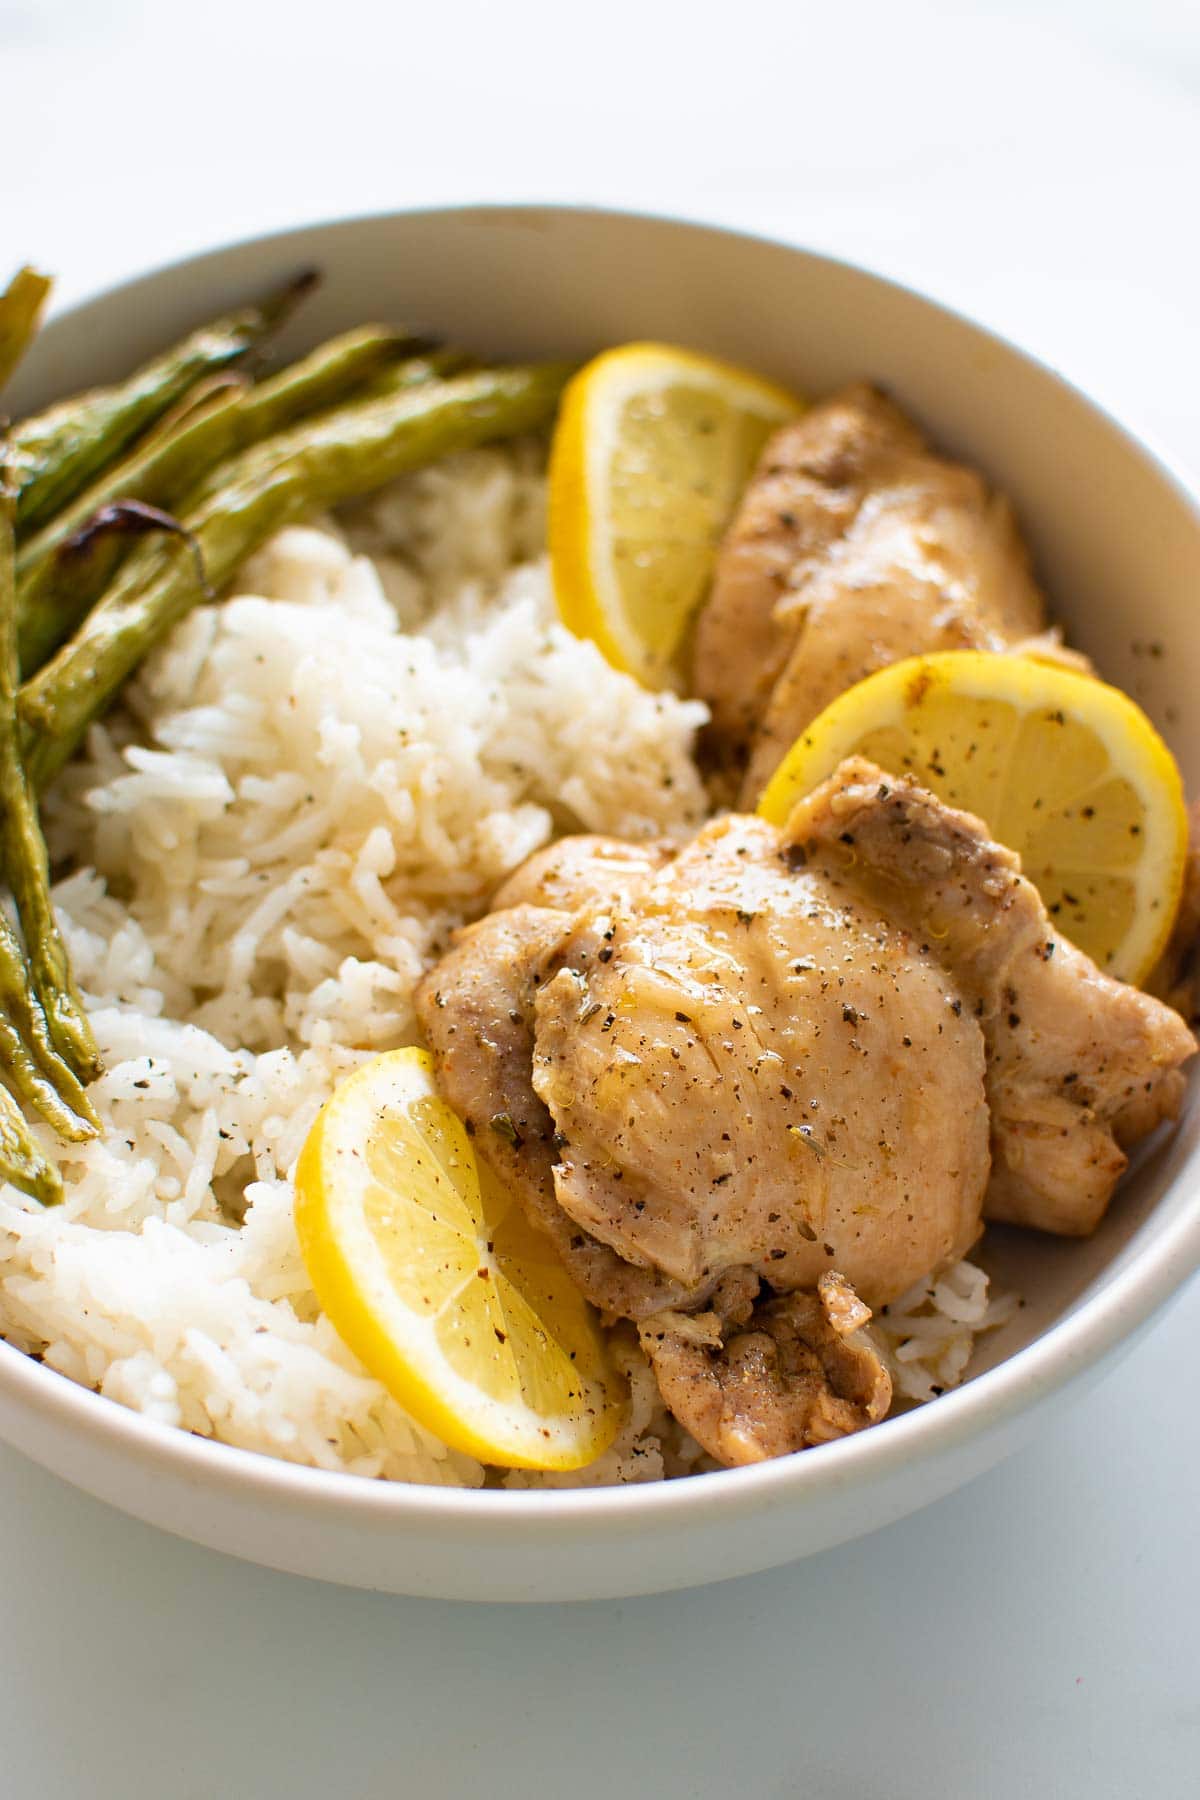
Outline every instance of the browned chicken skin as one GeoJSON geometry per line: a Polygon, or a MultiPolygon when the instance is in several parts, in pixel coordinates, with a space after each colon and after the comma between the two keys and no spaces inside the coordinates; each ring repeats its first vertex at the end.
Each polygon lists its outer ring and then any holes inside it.
{"type": "Polygon", "coordinates": [[[497,891],[492,900],[492,911],[526,904],[572,914],[588,905],[611,908],[626,904],[679,852],[679,844],[665,839],[630,842],[593,835],[578,835],[564,838],[529,857],[497,891]]]}
{"type": "Polygon", "coordinates": [[[582,1290],[609,1315],[637,1319],[668,1405],[706,1448],[723,1461],[753,1461],[859,1428],[887,1410],[887,1374],[860,1326],[876,1307],[969,1247],[988,1214],[1067,1233],[1092,1229],[1124,1165],[1123,1147],[1173,1111],[1192,1036],[1167,1007],[1108,978],[1051,929],[1036,892],[978,821],[856,759],[799,806],[782,832],[751,816],[715,820],[685,849],[569,839],[531,859],[496,896],[505,906],[465,931],[420,987],[417,1002],[444,1095],[468,1122],[478,1148],[558,1246],[582,1290]]]}
{"type": "Polygon", "coordinates": [[[760,1278],[745,1266],[683,1284],[657,1268],[630,1262],[579,1226],[557,1203],[553,1162],[564,1146],[550,1113],[532,1090],[534,1001],[537,990],[563,961],[573,905],[593,907],[606,898],[612,911],[630,906],[674,851],[665,844],[631,845],[598,838],[573,838],[531,857],[495,896],[500,909],[457,935],[455,945],[418,988],[418,1011],[436,1063],[439,1088],[468,1124],[479,1150],[518,1196],[530,1220],[552,1238],[584,1294],[606,1313],[646,1322],[652,1359],[667,1403],[710,1453],[727,1462],[753,1461],[842,1435],[884,1416],[890,1399],[890,1380],[878,1356],[858,1330],[870,1313],[820,1254],[822,1295],[797,1294],[753,1311],[760,1278]],[[706,1348],[680,1339],[706,1332],[706,1348]],[[727,1354],[720,1346],[720,1332],[733,1331],[727,1354]],[[713,1309],[703,1314],[674,1310],[703,1304],[713,1309]]]}
{"type": "Polygon", "coordinates": [[[866,385],[855,385],[812,409],[770,439],[722,547],[710,597],[697,623],[692,685],[713,711],[713,733],[724,760],[745,766],[741,804],[751,808],[778,763],[806,724],[846,687],[877,669],[908,655],[960,648],[1005,650],[1043,630],[1044,608],[1007,501],[989,491],[979,473],[935,455],[892,401],[866,385]]]}
{"type": "Polygon", "coordinates": [[[944,972],[851,886],[800,866],[779,830],[757,818],[734,815],[713,822],[623,908],[577,912],[558,951],[559,970],[536,994],[533,1082],[559,1133],[554,1179],[557,1203],[580,1227],[634,1265],[660,1270],[683,1287],[700,1289],[731,1269],[749,1268],[777,1289],[811,1288],[828,1269],[839,1268],[872,1306],[894,1298],[932,1267],[963,1254],[978,1234],[989,1161],[983,1037],[944,972]]]}
{"type": "Polygon", "coordinates": [[[869,896],[891,920],[924,936],[923,950],[952,974],[965,1005],[980,1022],[987,1044],[993,1168],[985,1205],[985,1216],[1072,1235],[1087,1234],[1096,1226],[1128,1161],[1123,1150],[1177,1112],[1184,1088],[1181,1066],[1195,1051],[1195,1040],[1177,1013],[1139,990],[1108,977],[1053,928],[1035,888],[1021,875],[1019,858],[990,839],[981,821],[948,807],[909,779],[896,781],[863,759],[852,759],[795,809],[786,830],[805,852],[807,864],[869,896]]]}
{"type": "Polygon", "coordinates": [[[582,1230],[560,1209],[554,1196],[555,1127],[532,1085],[534,1000],[538,985],[557,967],[557,952],[571,920],[571,912],[537,903],[544,899],[586,902],[613,884],[616,898],[649,880],[673,848],[662,844],[629,844],[594,837],[575,837],[533,855],[495,896],[499,909],[456,934],[454,946],[417,987],[416,1010],[436,1065],[439,1089],[462,1118],[494,1171],[514,1190],[529,1220],[551,1237],[584,1295],[605,1312],[635,1319],[693,1298],[680,1285],[629,1264],[582,1230]]]}
{"type": "MultiPolygon", "coordinates": [[[[1176,1112],[1194,1039],[1176,1012],[1107,977],[1055,930],[1015,856],[917,784],[854,758],[797,807],[783,830],[740,814],[710,822],[686,848],[570,838],[529,859],[420,987],[417,1004],[444,1092],[535,1224],[551,1235],[584,1293],[608,1314],[634,1319],[667,1405],[703,1447],[724,1463],[755,1462],[845,1435],[885,1416],[891,1380],[864,1327],[877,1307],[968,1250],[987,1216],[1073,1235],[1094,1229],[1126,1164],[1126,1148],[1176,1112]]],[[[934,455],[889,399],[860,385],[820,405],[770,440],[725,542],[694,644],[695,687],[712,709],[712,737],[750,805],[804,725],[853,681],[904,656],[949,648],[1018,649],[1044,628],[1044,609],[1009,508],[973,471],[934,455]]],[[[1190,937],[1166,958],[1161,980],[1191,994],[1190,937]]]]}
{"type": "Polygon", "coordinates": [[[830,1272],[821,1276],[816,1292],[797,1292],[769,1300],[735,1321],[715,1315],[662,1314],[643,1325],[639,1334],[669,1409],[702,1445],[725,1464],[747,1464],[798,1451],[857,1431],[887,1415],[893,1387],[887,1371],[860,1329],[872,1316],[840,1275],[830,1272]]]}

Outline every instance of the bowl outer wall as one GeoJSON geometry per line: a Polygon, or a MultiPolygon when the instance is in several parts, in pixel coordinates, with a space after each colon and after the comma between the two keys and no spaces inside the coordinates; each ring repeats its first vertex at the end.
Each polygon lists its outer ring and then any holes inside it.
{"type": "MultiPolygon", "coordinates": [[[[873,1532],[955,1491],[996,1464],[1088,1392],[1151,1326],[1146,1320],[1099,1360],[1080,1350],[1066,1382],[1017,1388],[982,1421],[966,1406],[925,1445],[904,1428],[912,1413],[847,1442],[849,1456],[826,1456],[803,1485],[781,1464],[695,1477],[681,1508],[670,1485],[557,1493],[499,1494],[447,1489],[401,1489],[418,1503],[396,1507],[390,1486],[309,1470],[203,1440],[131,1414],[116,1421],[97,1417],[97,1407],[124,1410],[76,1387],[92,1407],[46,1405],[45,1383],[10,1382],[0,1367],[0,1436],[83,1491],[173,1535],[276,1570],[366,1589],[436,1599],[534,1603],[620,1598],[688,1588],[761,1572],[873,1532]],[[347,1496],[350,1481],[365,1492],[347,1496]]],[[[4,1360],[21,1354],[3,1345],[4,1360]]]]}
{"type": "MultiPolygon", "coordinates": [[[[756,238],[639,215],[524,207],[461,209],[340,221],[213,251],[113,289],[53,321],[11,396],[14,411],[126,369],[150,347],[310,262],[326,269],[325,286],[283,340],[289,352],[370,315],[396,316],[498,355],[582,354],[622,337],[663,337],[731,356],[813,394],[864,374],[885,382],[945,446],[974,457],[1014,498],[1060,617],[1110,676],[1128,685],[1166,731],[1193,789],[1200,785],[1200,723],[1185,702],[1200,646],[1187,578],[1200,569],[1200,513],[1180,480],[1095,406],[1032,359],[932,302],[859,269],[756,238]]],[[[1074,1246],[1081,1278],[1052,1290],[1053,1307],[1070,1316],[956,1393],[863,1435],[783,1463],[651,1487],[562,1493],[481,1494],[360,1482],[209,1444],[135,1416],[0,1345],[0,1435],[81,1487],[168,1530],[275,1567],[363,1586],[452,1598],[561,1599],[652,1592],[759,1570],[867,1532],[936,1498],[988,1467],[1097,1374],[1200,1262],[1197,1122],[1193,1116],[1093,1246],[1074,1246]]]]}

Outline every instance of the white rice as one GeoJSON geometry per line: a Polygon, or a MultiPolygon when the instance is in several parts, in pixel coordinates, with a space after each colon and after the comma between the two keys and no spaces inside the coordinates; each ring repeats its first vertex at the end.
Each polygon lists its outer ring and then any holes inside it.
{"type": "MultiPolygon", "coordinates": [[[[365,1056],[414,1039],[413,986],[456,924],[480,911],[498,880],[556,832],[687,835],[707,809],[690,751],[704,708],[670,694],[649,695],[556,623],[544,565],[541,454],[532,446],[471,453],[397,484],[346,522],[284,531],[243,571],[239,595],[197,611],[172,635],[62,780],[46,811],[52,853],[78,870],[57,887],[56,902],[108,1071],[92,1091],[105,1128],[102,1141],[58,1155],[68,1184],[65,1205],[46,1211],[0,1186],[0,1332],[72,1378],[158,1420],[297,1462],[400,1480],[480,1485],[486,1471],[418,1426],[357,1363],[319,1312],[297,1248],[289,1176],[310,1123],[337,1080],[365,1056]]],[[[965,1263],[891,1307],[876,1329],[903,1397],[921,1399],[961,1378],[975,1331],[992,1322],[983,1273],[965,1263]]],[[[629,1422],[614,1448],[581,1476],[508,1478],[556,1485],[656,1479],[704,1464],[697,1447],[668,1422],[640,1352],[621,1341],[634,1395],[629,1422]]]]}
{"type": "Polygon", "coordinates": [[[921,1280],[876,1315],[867,1329],[891,1372],[896,1401],[924,1402],[959,1384],[965,1372],[978,1334],[1009,1322],[1021,1303],[1015,1294],[990,1295],[987,1273],[964,1259],[933,1278],[921,1280]]]}

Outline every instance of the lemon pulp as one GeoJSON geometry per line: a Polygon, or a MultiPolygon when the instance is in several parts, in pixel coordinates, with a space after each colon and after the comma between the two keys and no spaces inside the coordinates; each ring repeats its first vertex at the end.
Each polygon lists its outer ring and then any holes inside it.
{"type": "Polygon", "coordinates": [[[482,1460],[509,1466],[564,1470],[591,1462],[611,1441],[621,1420],[622,1389],[608,1362],[600,1326],[546,1238],[530,1226],[513,1198],[476,1155],[463,1124],[436,1092],[429,1056],[419,1049],[402,1049],[373,1059],[340,1085],[314,1124],[296,1169],[296,1222],[305,1263],[321,1306],[344,1341],[408,1411],[445,1442],[482,1460]]]}
{"type": "Polygon", "coordinates": [[[963,650],[909,659],[870,675],[834,700],[804,731],[780,764],[758,803],[760,814],[782,824],[794,804],[852,754],[863,755],[894,774],[911,774],[943,799],[982,818],[995,839],[1016,851],[1058,927],[1102,968],[1129,981],[1144,980],[1165,945],[1179,901],[1187,847],[1186,813],[1179,769],[1149,719],[1126,694],[1085,674],[1029,658],[963,650]]]}
{"type": "Polygon", "coordinates": [[[562,404],[551,453],[549,491],[549,539],[554,590],[561,617],[574,632],[595,640],[610,662],[654,687],[669,680],[697,609],[707,590],[720,538],[770,432],[800,411],[800,403],[783,388],[716,359],[671,346],[641,342],[609,350],[584,367],[569,385],[562,404]]]}

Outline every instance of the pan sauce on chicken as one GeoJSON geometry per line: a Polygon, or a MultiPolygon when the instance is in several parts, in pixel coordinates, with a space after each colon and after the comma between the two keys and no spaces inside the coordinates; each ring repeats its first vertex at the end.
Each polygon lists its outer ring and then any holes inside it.
{"type": "Polygon", "coordinates": [[[773,770],[804,727],[845,688],[884,665],[914,654],[955,649],[1007,650],[1044,631],[1045,610],[1009,505],[973,470],[936,456],[888,397],[858,384],[813,408],[772,437],[727,535],[710,596],[697,624],[692,685],[712,710],[713,733],[726,759],[746,764],[741,803],[751,809],[773,770]]]}
{"type": "Polygon", "coordinates": [[[886,1375],[856,1328],[928,1270],[966,1252],[990,1215],[1067,1233],[1093,1228],[1124,1166],[1126,1146],[1174,1111],[1192,1035],[1168,1007],[1104,975],[1053,932],[1035,891],[977,821],[857,760],[803,802],[783,830],[742,814],[714,820],[679,854],[577,838],[537,854],[497,896],[501,908],[465,932],[418,992],[419,1009],[444,1094],[473,1128],[477,1148],[513,1186],[531,1218],[554,1237],[584,1292],[609,1315],[636,1319],[668,1405],[708,1451],[725,1461],[753,1461],[857,1428],[886,1410],[886,1375]]]}
{"type": "MultiPolygon", "coordinates": [[[[1098,1224],[1135,1142],[1177,1111],[1194,1038],[1170,1007],[1105,975],[1056,931],[1016,859],[974,818],[861,759],[852,759],[796,808],[782,830],[742,811],[713,819],[686,847],[569,838],[532,857],[495,896],[492,913],[465,930],[418,990],[418,1010],[443,1093],[534,1223],[552,1238],[582,1291],[608,1317],[634,1320],[668,1407],[711,1455],[728,1465],[765,1459],[858,1430],[888,1412],[891,1380],[863,1327],[876,1309],[971,1248],[989,1218],[1075,1236],[1098,1224]]],[[[741,766],[746,809],[799,731],[848,684],[903,655],[948,648],[1011,649],[1045,629],[1045,612],[1009,508],[974,472],[934,455],[890,400],[855,386],[775,433],[729,532],[694,643],[694,686],[711,707],[713,736],[727,765],[741,766]]]]}

